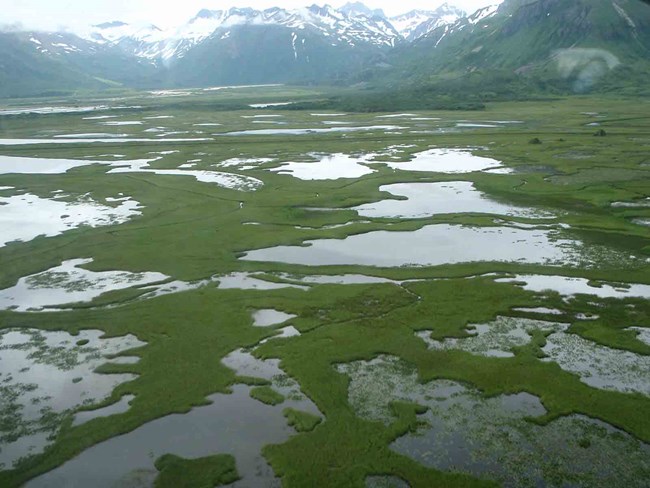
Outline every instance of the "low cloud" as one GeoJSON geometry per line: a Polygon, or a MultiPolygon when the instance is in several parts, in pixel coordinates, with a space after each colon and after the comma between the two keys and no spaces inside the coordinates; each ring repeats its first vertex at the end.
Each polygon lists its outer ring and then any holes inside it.
{"type": "Polygon", "coordinates": [[[603,76],[616,67],[621,64],[617,56],[606,50],[593,48],[569,48],[556,51],[553,56],[556,61],[559,74],[563,79],[574,79],[573,88],[575,92],[582,93],[587,91],[600,80],[603,76]]]}

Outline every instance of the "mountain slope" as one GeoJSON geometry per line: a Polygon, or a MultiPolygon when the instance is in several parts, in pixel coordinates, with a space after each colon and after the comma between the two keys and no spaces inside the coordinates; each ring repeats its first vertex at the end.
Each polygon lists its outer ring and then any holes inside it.
{"type": "Polygon", "coordinates": [[[396,64],[398,76],[414,78],[446,77],[479,71],[501,71],[518,75],[536,77],[567,84],[577,91],[584,91],[622,67],[632,68],[647,64],[650,57],[650,7],[636,0],[506,0],[497,8],[485,8],[451,25],[438,27],[409,46],[397,49],[390,61],[396,64]]]}
{"type": "Polygon", "coordinates": [[[221,29],[213,36],[180,58],[170,70],[174,84],[192,86],[232,84],[281,83],[287,82],[314,83],[326,78],[332,81],[349,73],[360,70],[374,59],[378,61],[384,58],[380,49],[368,46],[333,45],[312,29],[297,30],[282,26],[235,26],[225,30],[221,29]]]}
{"type": "Polygon", "coordinates": [[[62,46],[52,47],[39,40],[32,33],[16,33],[6,32],[0,34],[0,97],[25,96],[48,92],[52,93],[63,92],[78,88],[99,89],[109,85],[94,78],[83,70],[66,61],[65,56],[61,54],[57,55],[57,51],[50,53],[48,47],[54,50],[64,50],[62,46]]]}
{"type": "Polygon", "coordinates": [[[480,101],[493,97],[524,96],[528,93],[563,93],[611,89],[642,90],[650,76],[650,6],[637,0],[506,0],[498,6],[483,8],[467,16],[446,4],[433,11],[414,11],[388,20],[382,11],[370,9],[357,1],[336,9],[326,5],[289,10],[278,8],[259,10],[244,8],[199,11],[195,17],[173,29],[163,30],[149,23],[137,25],[116,21],[99,24],[79,33],[6,32],[0,35],[0,96],[28,95],[48,91],[69,91],[81,88],[102,88],[119,85],[140,88],[275,83],[320,83],[351,84],[361,81],[402,90],[431,91],[453,98],[472,97],[480,101]]]}
{"type": "Polygon", "coordinates": [[[400,35],[380,11],[372,11],[360,3],[348,4],[339,10],[326,5],[322,7],[315,5],[310,7],[291,10],[276,8],[257,10],[249,8],[233,8],[226,10],[202,10],[188,22],[172,29],[163,31],[152,25],[135,26],[119,22],[112,22],[95,26],[89,31],[82,33],[83,37],[91,41],[113,44],[123,49],[126,53],[156,61],[164,65],[170,65],[187,54],[192,49],[208,39],[214,44],[217,37],[227,38],[228,29],[256,28],[261,26],[274,27],[283,27],[295,30],[306,30],[316,33],[333,45],[391,47],[400,39],[400,35]]]}

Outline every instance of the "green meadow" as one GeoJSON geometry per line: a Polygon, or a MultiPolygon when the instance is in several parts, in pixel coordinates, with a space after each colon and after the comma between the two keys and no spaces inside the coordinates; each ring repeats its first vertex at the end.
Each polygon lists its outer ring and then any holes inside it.
{"type": "MultiPolygon", "coordinates": [[[[113,225],[77,226],[51,236],[11,242],[0,248],[0,297],[25,277],[45,272],[70,259],[93,258],[81,268],[94,272],[163,273],[161,287],[179,281],[193,285],[157,295],[144,285],[117,287],[84,301],[65,301],[34,311],[0,310],[0,331],[102,331],[106,339],[131,334],[146,345],[116,353],[100,366],[96,373],[134,375],[96,401],[57,411],[36,427],[25,422],[11,377],[1,376],[0,454],[19,438],[46,431],[48,439],[30,454],[0,468],[0,486],[19,486],[31,480],[46,487],[49,475],[95,446],[174,414],[184,415],[210,404],[210,395],[230,395],[234,385],[245,384],[257,408],[277,409],[289,434],[283,443],[261,442],[260,453],[284,486],[365,486],[372,477],[398,478],[414,487],[512,485],[490,468],[476,468],[488,454],[468,448],[451,461],[426,463],[392,447],[403,436],[427,436],[426,404],[398,394],[388,402],[391,414],[386,422],[362,416],[351,400],[351,377],[336,369],[341,365],[387,357],[399,358],[422,386],[442,379],[463,385],[485,401],[525,394],[538,398],[546,412],[525,417],[516,423],[517,432],[536,438],[556,423],[580,417],[594,420],[588,429],[565,429],[568,438],[554,439],[585,462],[575,472],[532,449],[516,485],[596,486],[597,482],[645,487],[650,475],[647,452],[650,441],[649,345],[640,331],[650,327],[649,295],[624,294],[631,284],[650,286],[650,105],[647,100],[578,96],[547,101],[490,103],[482,110],[335,114],[336,110],[293,110],[284,105],[253,109],[249,104],[320,101],[332,94],[293,86],[159,95],[121,91],[106,99],[87,94],[74,100],[13,100],[6,110],[37,106],[106,106],[110,108],[80,113],[0,115],[0,139],[40,140],[34,144],[7,143],[0,146],[0,198],[28,194],[71,204],[85,197],[117,208],[114,198],[129,197],[139,203],[139,214],[113,225]],[[377,232],[413,232],[443,224],[455,228],[552,230],[550,239],[580,258],[556,262],[481,259],[429,265],[363,266],[352,263],[313,265],[241,259],[250,251],[281,246],[305,246],[306,241],[349,238],[377,232]],[[417,334],[429,330],[431,340],[466,339],[476,334],[467,326],[493,323],[500,316],[565,324],[564,336],[579,338],[592,349],[637,358],[639,371],[622,370],[617,375],[637,374],[637,390],[584,382],[585,375],[548,357],[549,330],[532,331],[501,355],[483,355],[459,348],[431,349],[417,334]],[[550,217],[449,211],[410,218],[360,216],[352,207],[388,199],[405,200],[379,188],[398,183],[446,183],[470,181],[483,198],[500,204],[545,211],[550,217]],[[433,148],[460,150],[499,161],[507,171],[450,173],[394,169],[385,163],[408,161],[433,148]],[[359,177],[307,180],[278,170],[289,162],[311,162],[326,154],[376,155],[364,164],[371,172],[359,177]],[[296,394],[286,394],[281,380],[240,373],[220,361],[240,348],[261,361],[274,361],[320,414],[287,406],[296,394]],[[253,192],[181,175],[140,171],[116,172],[108,162],[149,159],[146,169],[210,171],[246,176],[264,183],[253,192]],[[94,161],[57,174],[25,174],[2,171],[4,157],[94,161]],[[594,293],[562,294],[557,291],[526,289],[524,275],[585,279],[594,293]],[[75,414],[109,406],[132,394],[128,410],[76,424],[75,414]],[[269,308],[295,316],[284,322],[261,328],[253,323],[252,312],[269,308]],[[228,288],[220,285],[224,277],[241,272],[270,286],[228,288]],[[362,275],[376,278],[375,283],[320,283],[308,277],[362,275]],[[227,134],[262,129],[305,129],[301,134],[227,134]],[[351,131],[321,131],[317,128],[392,126],[351,131]],[[622,296],[601,296],[595,291],[616,288],[622,296]],[[134,362],[117,362],[120,355],[139,358],[134,362]],[[296,330],[289,336],[281,333],[288,324],[296,330]],[[624,437],[626,450],[614,449],[624,437]]],[[[255,474],[243,469],[229,450],[190,456],[177,452],[154,453],[154,486],[221,486],[239,479],[240,486],[256,486],[255,474]]],[[[504,456],[524,448],[512,436],[491,446],[504,456]]],[[[44,275],[39,286],[56,288],[56,276],[44,275]]],[[[395,255],[410,253],[407,243],[393,250],[395,255]]],[[[0,356],[12,346],[0,342],[0,356]]]]}

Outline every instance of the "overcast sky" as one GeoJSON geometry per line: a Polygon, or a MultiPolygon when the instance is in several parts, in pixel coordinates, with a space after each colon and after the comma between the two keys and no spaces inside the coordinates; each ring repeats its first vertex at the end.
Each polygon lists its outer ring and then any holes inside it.
{"type": "MultiPolygon", "coordinates": [[[[224,9],[232,6],[249,7],[260,9],[276,6],[287,8],[303,7],[315,3],[320,5],[328,3],[336,7],[346,4],[347,0],[318,1],[310,0],[170,0],[0,0],[0,24],[10,24],[19,23],[28,28],[35,29],[57,29],[65,27],[76,27],[113,20],[120,20],[128,22],[152,22],[163,29],[183,23],[191,18],[202,8],[215,9],[224,9]]],[[[413,9],[434,9],[445,0],[404,0],[397,2],[393,0],[366,0],[365,4],[372,8],[381,8],[389,15],[397,15],[413,9]]],[[[449,3],[471,12],[483,6],[498,3],[502,0],[448,0],[449,3]]]]}

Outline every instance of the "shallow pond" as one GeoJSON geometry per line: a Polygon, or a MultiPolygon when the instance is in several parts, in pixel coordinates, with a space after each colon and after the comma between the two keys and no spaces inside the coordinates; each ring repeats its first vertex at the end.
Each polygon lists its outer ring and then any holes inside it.
{"type": "Polygon", "coordinates": [[[309,155],[316,160],[312,162],[288,162],[270,170],[282,174],[288,174],[296,178],[304,180],[330,180],[342,178],[358,178],[371,173],[376,172],[362,163],[370,162],[375,155],[372,154],[356,157],[340,153],[336,154],[324,155],[315,154],[309,155]]]}
{"type": "MultiPolygon", "coordinates": [[[[0,174],[62,174],[73,168],[96,164],[104,164],[112,166],[116,164],[115,160],[110,161],[71,159],[59,159],[43,158],[21,157],[8,156],[0,155],[0,174]]],[[[137,159],[139,160],[119,161],[119,165],[127,165],[133,167],[138,167],[145,166],[154,159],[137,159]]]]}
{"type": "Polygon", "coordinates": [[[252,315],[253,321],[253,325],[259,327],[267,327],[280,324],[288,320],[296,317],[296,315],[290,314],[280,311],[272,309],[261,309],[253,312],[252,315]]]}
{"type": "Polygon", "coordinates": [[[309,265],[358,265],[387,267],[404,266],[429,266],[467,262],[494,261],[574,265],[578,262],[581,254],[575,241],[560,238],[553,231],[494,227],[479,227],[444,224],[435,224],[410,232],[375,231],[348,237],[344,239],[327,239],[307,241],[305,246],[281,246],[250,251],[240,258],[247,261],[267,261],[309,265]]]}
{"type": "Polygon", "coordinates": [[[407,171],[418,171],[448,173],[468,173],[476,171],[482,171],[487,169],[501,167],[502,163],[497,160],[485,157],[473,155],[469,150],[459,149],[436,148],[414,154],[412,160],[405,162],[382,162],[392,168],[407,171]]]}
{"type": "Polygon", "coordinates": [[[106,292],[154,283],[168,279],[164,274],[152,272],[135,273],[124,271],[108,271],[96,272],[87,270],[81,267],[92,262],[92,259],[76,259],[63,262],[60,266],[54,267],[42,272],[20,278],[15,286],[0,290],[0,310],[31,311],[41,311],[52,307],[81,302],[89,302],[106,292]]]}
{"type": "Polygon", "coordinates": [[[96,227],[121,224],[128,221],[133,217],[141,215],[139,203],[128,197],[106,200],[112,202],[119,202],[118,206],[111,206],[100,203],[89,197],[85,196],[71,202],[58,200],[58,196],[51,198],[43,198],[30,194],[21,194],[9,197],[0,197],[0,227],[2,231],[0,238],[0,248],[12,241],[29,241],[38,236],[55,236],[67,231],[81,226],[96,227]]]}
{"type": "Polygon", "coordinates": [[[290,408],[320,415],[315,405],[301,393],[298,385],[279,368],[277,360],[262,361],[239,349],[222,360],[240,375],[262,378],[271,381],[271,387],[286,398],[277,406],[267,405],[250,397],[251,386],[233,385],[231,394],[215,394],[208,397],[209,405],[193,408],[188,414],[173,414],[150,422],[129,433],[110,439],[88,449],[72,460],[28,483],[26,487],[102,487],[127,486],[144,475],[150,484],[157,474],[153,462],[160,456],[169,453],[188,458],[194,458],[221,453],[232,454],[236,460],[237,470],[243,479],[229,486],[245,488],[252,487],[262,488],[280,486],[279,481],[260,453],[264,445],[284,443],[295,432],[287,423],[282,410],[290,408]]]}
{"type": "Polygon", "coordinates": [[[645,298],[650,298],[650,285],[640,284],[618,283],[609,284],[605,283],[594,283],[593,286],[589,280],[582,278],[548,275],[517,275],[510,278],[500,278],[494,281],[505,283],[514,283],[529,291],[539,292],[551,291],[556,292],[564,296],[570,296],[578,294],[585,294],[592,295],[602,298],[630,298],[634,297],[645,298]]]}
{"type": "Polygon", "coordinates": [[[380,191],[385,191],[397,196],[405,197],[406,201],[393,199],[370,203],[350,208],[365,217],[408,218],[422,218],[438,214],[455,213],[491,213],[517,217],[536,218],[553,218],[551,214],[542,210],[505,204],[490,198],[481,192],[475,189],[473,183],[462,181],[453,182],[425,183],[403,183],[380,186],[380,191]]]}
{"type": "Polygon", "coordinates": [[[107,173],[151,173],[160,175],[187,176],[195,178],[198,182],[213,183],[226,188],[244,191],[253,191],[258,189],[264,184],[261,180],[247,176],[226,172],[190,170],[184,169],[154,169],[149,167],[150,163],[176,151],[153,152],[157,157],[148,159],[108,161],[94,160],[77,160],[0,156],[0,174],[12,173],[29,174],[57,174],[64,173],[73,168],[95,164],[107,165],[113,168],[107,173]]]}

